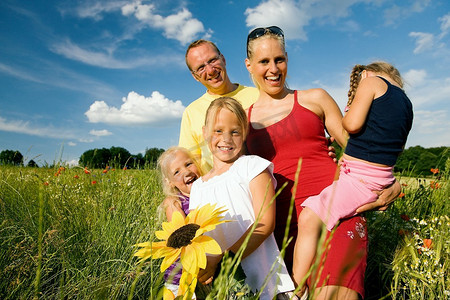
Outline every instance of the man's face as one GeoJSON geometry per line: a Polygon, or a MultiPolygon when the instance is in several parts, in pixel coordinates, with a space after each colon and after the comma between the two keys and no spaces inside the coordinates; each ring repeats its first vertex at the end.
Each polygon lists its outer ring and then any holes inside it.
{"type": "Polygon", "coordinates": [[[219,94],[221,89],[226,82],[226,63],[224,57],[220,54],[209,44],[205,43],[191,49],[190,50],[187,55],[187,62],[190,67],[193,77],[205,86],[210,93],[219,94]]]}

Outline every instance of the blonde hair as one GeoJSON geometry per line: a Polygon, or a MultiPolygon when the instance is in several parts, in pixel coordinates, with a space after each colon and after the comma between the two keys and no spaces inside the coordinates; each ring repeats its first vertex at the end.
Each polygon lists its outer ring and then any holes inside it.
{"type": "Polygon", "coordinates": [[[396,82],[402,89],[404,83],[399,71],[392,65],[386,62],[382,61],[378,61],[372,63],[368,65],[362,65],[356,64],[353,68],[350,75],[350,87],[348,93],[348,99],[347,106],[350,106],[353,101],[358,86],[361,80],[361,74],[363,70],[370,71],[380,74],[386,74],[396,82]]]}
{"type": "MultiPolygon", "coordinates": [[[[266,30],[265,34],[257,38],[249,40],[248,42],[247,49],[247,58],[250,60],[252,58],[255,51],[254,49],[254,45],[255,41],[259,40],[268,39],[273,39],[277,40],[284,53],[286,53],[285,46],[285,41],[284,37],[276,34],[266,30]]],[[[250,77],[253,83],[257,89],[260,89],[260,87],[256,80],[254,79],[253,74],[250,73],[250,77]]],[[[285,86],[287,89],[287,83],[285,80],[285,86]]]]}
{"type": "Polygon", "coordinates": [[[205,125],[208,134],[211,134],[213,125],[216,120],[218,114],[221,109],[226,109],[235,114],[238,120],[240,128],[242,129],[242,135],[246,138],[248,131],[248,122],[246,113],[242,106],[236,99],[229,97],[221,97],[212,101],[206,112],[205,125]]]}
{"type": "Polygon", "coordinates": [[[170,184],[169,175],[170,170],[169,169],[169,165],[173,160],[176,153],[181,152],[185,154],[192,160],[194,164],[197,168],[201,177],[202,173],[201,168],[199,164],[190,151],[183,147],[173,146],[168,149],[159,156],[157,163],[157,165],[161,175],[161,182],[163,189],[164,194],[167,196],[175,196],[177,199],[180,192],[175,186],[170,184]]]}

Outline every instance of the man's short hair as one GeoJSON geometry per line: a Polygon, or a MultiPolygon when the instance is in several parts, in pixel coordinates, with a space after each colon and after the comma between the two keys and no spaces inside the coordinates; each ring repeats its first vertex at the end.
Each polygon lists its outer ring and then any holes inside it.
{"type": "Polygon", "coordinates": [[[191,71],[192,71],[191,67],[189,65],[187,60],[187,56],[190,50],[199,46],[203,44],[208,44],[212,46],[219,56],[221,53],[217,46],[212,42],[208,40],[200,39],[191,43],[188,47],[185,54],[185,58],[186,64],[191,71]]]}

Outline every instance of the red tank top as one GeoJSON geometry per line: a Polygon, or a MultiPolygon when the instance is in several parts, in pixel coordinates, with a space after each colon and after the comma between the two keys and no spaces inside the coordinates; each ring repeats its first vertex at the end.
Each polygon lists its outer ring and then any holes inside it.
{"type": "MultiPolygon", "coordinates": [[[[277,212],[288,214],[287,213],[291,197],[291,190],[294,182],[299,158],[303,158],[297,188],[295,204],[299,208],[301,203],[310,196],[319,194],[324,188],[332,183],[336,169],[336,165],[328,154],[328,145],[324,130],[324,124],[318,116],[298,103],[297,91],[294,91],[294,104],[291,112],[285,118],[278,122],[262,129],[254,129],[250,123],[248,136],[246,142],[249,153],[260,156],[274,163],[274,175],[277,181],[277,187],[280,188],[286,181],[288,184],[277,198],[277,212]]],[[[253,105],[249,108],[248,117],[250,122],[253,105]]]]}

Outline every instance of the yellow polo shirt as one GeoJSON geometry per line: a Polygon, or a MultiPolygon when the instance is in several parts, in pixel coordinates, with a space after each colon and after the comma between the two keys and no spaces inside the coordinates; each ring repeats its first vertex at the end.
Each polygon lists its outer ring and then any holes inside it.
{"type": "Polygon", "coordinates": [[[212,95],[207,92],[187,106],[183,113],[180,131],[179,146],[186,148],[198,159],[204,172],[208,172],[212,167],[212,155],[204,139],[202,129],[205,124],[205,117],[207,109],[212,101],[220,97],[231,97],[239,101],[245,110],[259,98],[259,92],[257,88],[239,85],[237,89],[230,93],[222,95],[212,95]]]}

